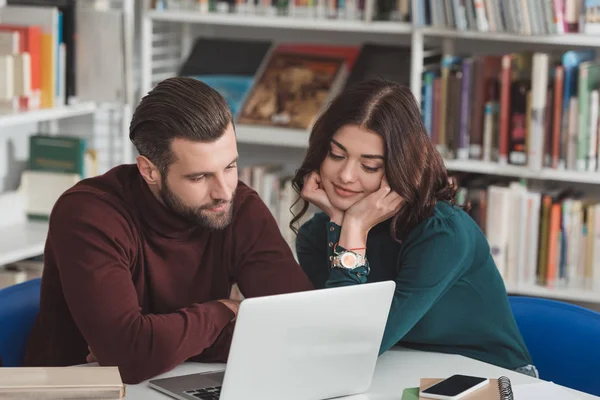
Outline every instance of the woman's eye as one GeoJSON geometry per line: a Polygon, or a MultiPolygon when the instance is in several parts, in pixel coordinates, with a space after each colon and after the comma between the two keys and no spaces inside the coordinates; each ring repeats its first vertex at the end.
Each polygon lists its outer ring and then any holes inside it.
{"type": "Polygon", "coordinates": [[[332,152],[329,152],[329,156],[333,159],[336,160],[340,160],[344,158],[344,156],[336,154],[332,152]]]}
{"type": "Polygon", "coordinates": [[[382,168],[380,167],[372,167],[364,166],[363,164],[363,168],[364,168],[366,172],[373,173],[377,172],[382,168]]]}

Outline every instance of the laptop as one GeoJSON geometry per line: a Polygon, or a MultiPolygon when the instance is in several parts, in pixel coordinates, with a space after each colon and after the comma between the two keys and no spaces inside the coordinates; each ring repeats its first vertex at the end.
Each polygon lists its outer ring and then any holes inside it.
{"type": "Polygon", "coordinates": [[[317,400],[363,393],[370,387],[395,287],[394,281],[381,282],[246,299],[241,303],[225,370],[150,380],[149,387],[180,400],[230,400],[249,399],[272,400],[317,400]]]}

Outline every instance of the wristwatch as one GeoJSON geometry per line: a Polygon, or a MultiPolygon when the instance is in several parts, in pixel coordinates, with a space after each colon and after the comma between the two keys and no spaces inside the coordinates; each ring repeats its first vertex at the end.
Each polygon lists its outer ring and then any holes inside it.
{"type": "Polygon", "coordinates": [[[366,257],[360,254],[348,250],[344,250],[335,254],[332,261],[332,267],[336,268],[340,268],[350,270],[360,267],[366,266],[367,262],[366,257]]]}

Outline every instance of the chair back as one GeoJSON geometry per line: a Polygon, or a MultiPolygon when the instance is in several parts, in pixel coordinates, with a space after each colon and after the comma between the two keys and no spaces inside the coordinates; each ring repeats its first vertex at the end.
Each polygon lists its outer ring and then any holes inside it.
{"type": "Polygon", "coordinates": [[[522,336],[542,379],[600,397],[600,313],[575,305],[554,300],[515,296],[509,297],[513,313],[522,336]]]}
{"type": "Polygon", "coordinates": [[[40,292],[41,278],[36,278],[25,282],[10,286],[1,290],[0,291],[0,365],[4,367],[17,367],[22,366],[27,342],[32,325],[39,310],[40,292]]]}

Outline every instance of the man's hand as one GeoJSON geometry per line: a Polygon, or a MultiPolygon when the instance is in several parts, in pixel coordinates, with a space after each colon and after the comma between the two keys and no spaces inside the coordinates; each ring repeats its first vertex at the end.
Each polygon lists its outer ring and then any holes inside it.
{"type": "Polygon", "coordinates": [[[93,354],[91,349],[88,345],[88,349],[89,353],[86,358],[86,361],[89,363],[94,363],[98,362],[96,358],[93,354]]]}
{"type": "Polygon", "coordinates": [[[240,304],[241,302],[237,300],[225,299],[221,299],[223,300],[217,300],[222,303],[235,313],[234,319],[236,318],[238,313],[240,304]]]}

